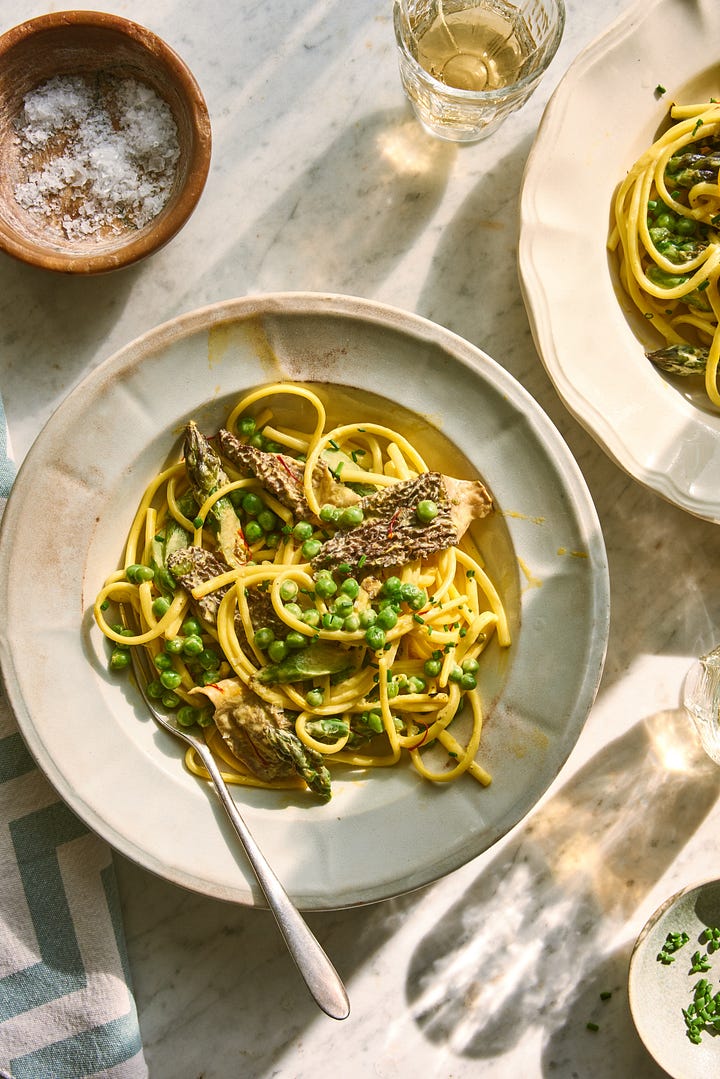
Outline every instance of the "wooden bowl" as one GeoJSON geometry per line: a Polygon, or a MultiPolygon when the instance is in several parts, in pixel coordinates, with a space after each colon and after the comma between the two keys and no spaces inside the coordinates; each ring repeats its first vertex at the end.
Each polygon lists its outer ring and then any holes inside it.
{"type": "Polygon", "coordinates": [[[180,230],[194,209],[206,183],[211,153],[211,130],[206,104],[194,77],[176,53],[158,37],[137,24],[114,15],[84,11],[63,11],[36,18],[17,26],[0,36],[0,161],[0,249],[25,262],[45,269],[76,274],[97,274],[127,266],[158,250],[180,230]],[[73,230],[63,229],[58,214],[45,215],[32,206],[25,208],[18,200],[18,185],[28,180],[29,152],[21,144],[18,128],[26,96],[54,76],[77,76],[116,87],[118,79],[129,79],[145,84],[169,107],[177,129],[177,160],[164,207],[146,224],[115,218],[115,233],[106,227],[95,227],[88,236],[77,236],[73,230]]]}

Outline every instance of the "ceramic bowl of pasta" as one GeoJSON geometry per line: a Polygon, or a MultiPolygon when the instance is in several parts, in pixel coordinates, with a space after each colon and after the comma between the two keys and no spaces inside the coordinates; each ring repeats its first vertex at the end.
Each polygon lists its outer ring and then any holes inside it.
{"type": "Polygon", "coordinates": [[[656,0],[634,7],[575,60],[547,108],[526,168],[521,204],[520,268],[524,295],[540,356],[566,405],[612,457],[634,477],[680,507],[709,520],[720,520],[720,389],[717,376],[720,351],[720,195],[718,185],[720,133],[720,71],[715,46],[720,28],[720,9],[709,0],[688,7],[682,0],[656,0]],[[670,39],[678,44],[669,54],[666,46],[670,39]]]}
{"type": "Polygon", "coordinates": [[[130,673],[132,649],[143,649],[151,663],[150,695],[176,722],[207,742],[262,847],[297,904],[307,909],[338,907],[389,897],[433,880],[488,848],[531,808],[558,772],[578,737],[594,698],[604,659],[608,619],[607,567],[601,531],[584,482],[565,444],[533,400],[491,358],[432,323],[394,309],[347,297],[290,294],[230,301],[187,315],[133,343],[92,373],[54,416],[21,467],[0,532],[0,651],[7,688],[24,734],[46,773],[84,820],[129,857],[183,885],[245,903],[260,902],[251,873],[207,794],[207,777],[196,754],[153,724],[130,673]],[[52,544],[27,508],[46,488],[56,510],[52,544]],[[33,581],[17,567],[34,564],[33,581]]]}
{"type": "Polygon", "coordinates": [[[0,36],[0,153],[4,162],[0,182],[0,249],[28,264],[48,270],[81,275],[104,273],[134,264],[167,244],[188,221],[204,189],[211,157],[211,129],[206,103],[193,74],[178,54],[152,31],[120,16],[102,12],[65,10],[41,15],[9,29],[0,36]]]}

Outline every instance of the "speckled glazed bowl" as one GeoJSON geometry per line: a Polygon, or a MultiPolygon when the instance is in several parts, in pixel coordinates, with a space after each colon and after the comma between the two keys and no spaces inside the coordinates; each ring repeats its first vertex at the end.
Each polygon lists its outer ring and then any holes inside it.
{"type": "MultiPolygon", "coordinates": [[[[205,186],[211,155],[211,128],[204,98],[190,70],[169,46],[142,26],[111,14],[86,11],[63,11],[42,16],[14,27],[0,37],[0,156],[4,163],[0,178],[0,249],[25,262],[49,270],[78,274],[97,274],[127,266],[162,248],[180,229],[192,213],[205,186]],[[176,159],[162,189],[163,207],[146,221],[148,214],[124,214],[120,188],[115,191],[112,167],[104,197],[113,210],[113,228],[95,226],[85,236],[63,227],[62,216],[19,199],[20,184],[31,182],[34,191],[39,191],[37,176],[46,166],[48,157],[69,156],[63,144],[31,153],[20,135],[27,132],[22,103],[41,86],[56,77],[67,84],[68,77],[78,77],[97,94],[125,79],[128,86],[150,88],[150,103],[164,113],[173,129],[172,144],[176,159]]],[[[76,200],[70,212],[71,223],[77,215],[76,200]]],[[[88,180],[80,192],[93,191],[88,180]]],[[[141,182],[151,174],[139,172],[141,182]]]]}

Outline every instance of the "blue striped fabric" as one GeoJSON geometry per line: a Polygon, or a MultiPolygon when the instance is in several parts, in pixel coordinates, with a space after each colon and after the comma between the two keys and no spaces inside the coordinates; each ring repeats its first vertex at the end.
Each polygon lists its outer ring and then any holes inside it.
{"type": "MultiPolygon", "coordinates": [[[[35,765],[18,730],[4,693],[0,688],[0,1079],[85,1079],[90,1076],[117,1079],[146,1079],[147,1075],[128,964],[111,852],[107,845],[89,831],[59,798],[35,765]]],[[[15,474],[2,404],[0,399],[0,516],[15,474]]]]}

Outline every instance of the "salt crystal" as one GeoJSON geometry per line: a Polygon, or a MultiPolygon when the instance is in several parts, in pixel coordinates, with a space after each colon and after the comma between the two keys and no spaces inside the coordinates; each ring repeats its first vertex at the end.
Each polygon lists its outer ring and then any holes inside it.
{"type": "Polygon", "coordinates": [[[141,229],[163,210],[172,190],[179,156],[178,131],[170,107],[149,87],[133,78],[58,76],[43,83],[26,96],[15,128],[25,175],[14,187],[15,200],[29,213],[56,226],[71,240],[117,233],[127,228],[141,229]]]}

